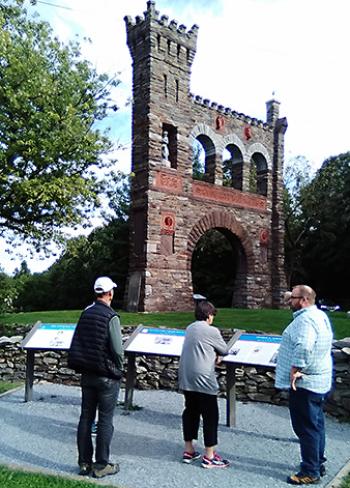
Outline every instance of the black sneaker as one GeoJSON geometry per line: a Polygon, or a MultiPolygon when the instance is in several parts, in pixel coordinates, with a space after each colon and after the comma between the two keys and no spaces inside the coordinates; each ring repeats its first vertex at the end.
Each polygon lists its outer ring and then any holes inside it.
{"type": "Polygon", "coordinates": [[[323,477],[326,475],[326,468],[324,464],[321,464],[320,467],[320,476],[323,477]]]}
{"type": "Polygon", "coordinates": [[[79,471],[79,475],[84,476],[88,476],[91,472],[92,467],[91,464],[85,463],[81,463],[79,466],[80,470],[79,471]]]}
{"type": "Polygon", "coordinates": [[[113,464],[112,463],[108,463],[104,468],[98,469],[94,468],[92,472],[92,476],[95,478],[102,478],[108,475],[113,475],[119,472],[119,466],[117,463],[113,464]]]}
{"type": "Polygon", "coordinates": [[[288,477],[287,479],[287,483],[295,485],[299,485],[316,484],[320,482],[320,478],[305,474],[299,472],[288,477]]]}
{"type": "Polygon", "coordinates": [[[195,451],[191,453],[184,451],[182,459],[183,464],[184,463],[189,464],[199,459],[200,459],[201,455],[200,453],[195,451]]]}

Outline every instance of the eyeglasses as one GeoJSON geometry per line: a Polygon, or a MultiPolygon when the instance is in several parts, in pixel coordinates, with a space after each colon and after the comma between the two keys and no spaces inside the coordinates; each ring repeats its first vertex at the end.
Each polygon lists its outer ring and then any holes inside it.
{"type": "Polygon", "coordinates": [[[290,297],[291,301],[293,299],[300,299],[305,297],[302,296],[292,296],[290,297]]]}

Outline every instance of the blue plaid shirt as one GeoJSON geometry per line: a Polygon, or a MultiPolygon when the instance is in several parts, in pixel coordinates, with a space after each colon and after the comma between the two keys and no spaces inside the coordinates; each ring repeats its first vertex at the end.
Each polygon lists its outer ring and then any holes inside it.
{"type": "Polygon", "coordinates": [[[332,379],[332,365],[331,350],[333,335],[331,325],[327,315],[316,307],[316,304],[308,307],[301,309],[293,313],[294,320],[288,326],[283,333],[277,359],[275,387],[285,389],[290,388],[290,372],[292,366],[300,368],[303,375],[302,378],[297,380],[297,387],[304,388],[311,391],[322,394],[326,393],[331,389],[332,379]]]}

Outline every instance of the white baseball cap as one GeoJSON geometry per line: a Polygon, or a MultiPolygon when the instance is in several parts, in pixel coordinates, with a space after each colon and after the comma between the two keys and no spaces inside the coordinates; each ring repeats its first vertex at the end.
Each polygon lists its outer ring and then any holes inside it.
{"type": "Polygon", "coordinates": [[[112,281],[109,277],[103,276],[98,278],[97,278],[94,284],[94,291],[97,293],[106,293],[117,287],[117,284],[112,281]]]}

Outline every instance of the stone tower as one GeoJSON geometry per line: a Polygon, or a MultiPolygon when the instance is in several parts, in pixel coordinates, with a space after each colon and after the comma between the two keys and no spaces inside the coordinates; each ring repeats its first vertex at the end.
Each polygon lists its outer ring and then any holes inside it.
{"type": "Polygon", "coordinates": [[[194,25],[190,30],[165,16],[160,16],[153,1],[148,1],[144,15],[135,18],[125,17],[127,40],[133,63],[132,164],[132,170],[135,175],[132,180],[131,249],[126,301],[127,309],[137,311],[185,310],[193,308],[191,266],[192,254],[199,239],[210,229],[217,229],[229,239],[236,254],[237,264],[232,305],[244,307],[279,306],[281,302],[281,289],[285,289],[284,262],[284,224],[282,210],[282,179],[284,140],[287,123],[285,118],[279,118],[279,103],[274,100],[267,102],[267,121],[263,122],[190,93],[191,68],[196,51],[198,27],[194,25]],[[196,139],[205,151],[205,170],[201,181],[193,178],[193,144],[196,139]],[[224,149],[231,156],[223,162],[224,149]]]}

